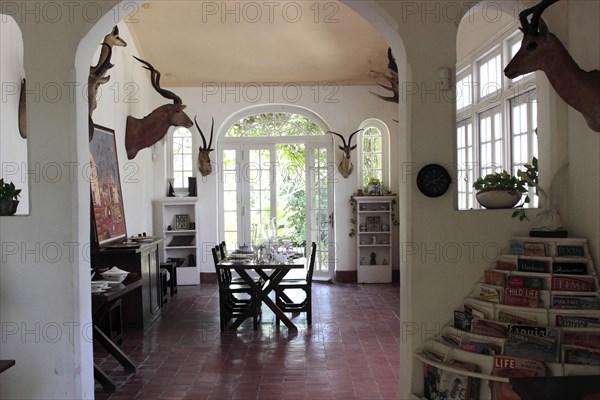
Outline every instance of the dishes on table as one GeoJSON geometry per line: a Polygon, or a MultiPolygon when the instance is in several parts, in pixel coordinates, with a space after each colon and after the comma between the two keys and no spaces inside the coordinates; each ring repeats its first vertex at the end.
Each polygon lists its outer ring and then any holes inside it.
{"type": "Polygon", "coordinates": [[[129,273],[130,272],[126,271],[120,269],[115,266],[114,267],[102,273],[101,274],[104,279],[108,281],[111,281],[119,283],[123,282],[129,273]]]}

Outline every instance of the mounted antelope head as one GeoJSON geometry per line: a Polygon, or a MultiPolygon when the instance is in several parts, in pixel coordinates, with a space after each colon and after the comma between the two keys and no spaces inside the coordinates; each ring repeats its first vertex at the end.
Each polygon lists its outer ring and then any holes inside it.
{"type": "Polygon", "coordinates": [[[549,31],[544,21],[540,18],[545,9],[560,0],[544,0],[535,6],[525,10],[519,14],[523,36],[521,48],[505,68],[504,73],[510,79],[538,70],[544,71],[553,87],[565,102],[582,113],[588,125],[592,130],[600,132],[600,71],[596,70],[587,72],[582,70],[572,58],[558,38],[549,31]],[[527,19],[532,14],[531,21],[527,19]]]}
{"type": "Polygon", "coordinates": [[[115,26],[111,32],[105,36],[102,46],[98,62],[96,66],[90,67],[90,71],[88,79],[88,90],[89,140],[91,141],[93,134],[93,127],[92,114],[97,106],[97,91],[100,85],[109,81],[110,76],[105,76],[108,70],[114,66],[110,62],[112,55],[112,46],[126,47],[127,43],[119,36],[119,31],[118,26],[115,26]]]}
{"type": "Polygon", "coordinates": [[[198,169],[202,176],[206,176],[212,173],[212,168],[211,161],[209,156],[213,149],[211,149],[213,137],[214,125],[214,118],[212,118],[211,132],[209,142],[207,147],[207,145],[205,137],[197,121],[195,116],[194,121],[199,132],[202,138],[203,146],[199,147],[198,160],[198,169]]]}
{"type": "Polygon", "coordinates": [[[399,93],[398,72],[398,68],[395,60],[392,54],[391,48],[388,48],[388,70],[390,75],[380,72],[373,70],[369,71],[376,77],[374,78],[380,77],[384,78],[390,84],[388,85],[381,84],[376,82],[377,85],[383,88],[392,92],[392,96],[382,96],[373,92],[369,92],[377,97],[386,101],[391,102],[399,103],[399,93]]]}
{"type": "Polygon", "coordinates": [[[351,151],[356,149],[357,145],[351,146],[352,138],[359,132],[364,129],[359,129],[351,134],[348,140],[348,144],[343,136],[335,132],[329,131],[326,133],[331,133],[340,137],[343,142],[343,146],[338,146],[343,152],[343,158],[338,167],[340,173],[345,179],[352,174],[353,170],[353,164],[351,158],[351,151]]]}
{"type": "Polygon", "coordinates": [[[173,104],[166,104],[159,107],[142,119],[138,119],[131,116],[127,116],[125,143],[128,159],[133,159],[141,149],[151,146],[163,137],[167,132],[170,126],[182,126],[188,128],[192,127],[193,123],[189,117],[183,111],[186,107],[180,98],[172,92],[161,88],[160,83],[161,74],[148,62],[134,56],[135,59],[144,64],[144,68],[148,69],[151,73],[151,83],[155,90],[164,97],[168,99],[173,100],[173,104]]]}

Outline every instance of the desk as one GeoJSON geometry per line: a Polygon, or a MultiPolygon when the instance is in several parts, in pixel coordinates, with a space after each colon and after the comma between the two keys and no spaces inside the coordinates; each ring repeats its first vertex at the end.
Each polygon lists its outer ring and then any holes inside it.
{"type": "MultiPolygon", "coordinates": [[[[126,372],[133,373],[137,372],[134,364],[110,338],[105,335],[100,328],[96,325],[96,321],[109,310],[113,302],[119,299],[124,295],[142,286],[142,279],[138,278],[130,281],[126,279],[123,283],[111,286],[108,290],[102,293],[92,294],[92,310],[93,336],[94,340],[104,347],[108,353],[112,355],[124,368],[126,372]]],[[[116,391],[116,385],[108,375],[98,366],[94,362],[94,378],[103,385],[103,391],[112,392],[116,391]]]]}
{"type": "Polygon", "coordinates": [[[292,269],[304,268],[304,263],[301,259],[288,263],[279,263],[275,262],[269,263],[259,263],[250,260],[244,261],[233,261],[226,259],[217,264],[217,268],[235,270],[248,285],[256,296],[244,311],[227,329],[237,329],[246,318],[251,317],[254,309],[260,305],[260,302],[264,302],[279,318],[288,328],[289,331],[297,332],[297,328],[293,323],[268,295],[280,282],[287,273],[292,269]],[[265,280],[265,284],[262,287],[250,277],[247,270],[253,270],[265,280]],[[270,275],[266,271],[272,271],[270,275]]]}

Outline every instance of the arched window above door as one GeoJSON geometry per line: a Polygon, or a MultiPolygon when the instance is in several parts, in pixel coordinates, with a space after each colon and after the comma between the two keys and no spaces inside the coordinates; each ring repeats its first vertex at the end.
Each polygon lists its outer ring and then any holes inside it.
{"type": "Polygon", "coordinates": [[[273,136],[277,137],[282,136],[314,136],[325,135],[320,126],[309,118],[300,114],[284,112],[265,112],[244,117],[230,127],[225,136],[228,137],[262,137],[273,136]]]}

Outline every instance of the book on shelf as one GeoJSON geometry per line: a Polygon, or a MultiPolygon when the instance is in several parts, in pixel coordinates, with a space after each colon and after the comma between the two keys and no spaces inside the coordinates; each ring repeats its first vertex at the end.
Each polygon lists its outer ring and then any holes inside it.
{"type": "Polygon", "coordinates": [[[552,308],[559,309],[599,309],[598,298],[595,296],[580,296],[554,295],[552,298],[552,308]]]}
{"type": "Polygon", "coordinates": [[[573,277],[563,276],[553,276],[551,280],[551,289],[558,291],[583,292],[592,292],[596,291],[594,278],[590,276],[573,277]]]}
{"type": "Polygon", "coordinates": [[[587,268],[587,262],[577,262],[557,261],[552,262],[552,274],[560,274],[583,275],[588,275],[587,268]]]}
{"type": "Polygon", "coordinates": [[[508,261],[502,260],[498,260],[495,265],[495,269],[508,271],[512,271],[517,270],[517,264],[508,261]]]}
{"type": "MultiPolygon", "coordinates": [[[[424,367],[424,397],[429,400],[446,400],[455,399],[478,400],[479,396],[479,379],[470,377],[466,375],[450,371],[425,364],[424,367]]],[[[449,366],[470,370],[468,366],[463,363],[452,362],[449,366]]],[[[474,364],[470,364],[472,368],[478,369],[474,364]]]]}
{"type": "Polygon", "coordinates": [[[562,345],[562,362],[565,363],[572,364],[587,365],[600,366],[600,349],[586,347],[574,345],[562,345]]]}
{"type": "Polygon", "coordinates": [[[558,359],[559,341],[559,329],[547,327],[526,325],[512,325],[508,327],[505,355],[514,357],[518,357],[543,361],[554,362],[558,359]]]}
{"type": "Polygon", "coordinates": [[[600,349],[600,331],[589,332],[583,331],[563,331],[562,336],[561,345],[573,345],[591,348],[600,349]]]}
{"type": "Polygon", "coordinates": [[[453,326],[458,329],[464,331],[471,331],[472,316],[464,311],[459,310],[455,310],[454,315],[453,326]]]}
{"type": "Polygon", "coordinates": [[[525,242],[524,246],[523,244],[523,249],[524,255],[529,256],[544,257],[548,255],[548,253],[546,249],[546,244],[542,242],[525,242]]]}
{"type": "Polygon", "coordinates": [[[502,323],[497,321],[485,319],[474,318],[471,322],[471,332],[475,334],[483,335],[488,336],[499,338],[506,338],[507,334],[507,324],[502,323]]]}
{"type": "Polygon", "coordinates": [[[424,348],[421,352],[424,357],[432,361],[437,362],[443,363],[445,359],[445,355],[443,353],[430,349],[424,348]]]}
{"type": "Polygon", "coordinates": [[[491,285],[500,286],[505,286],[508,276],[506,272],[502,272],[497,270],[489,269],[484,271],[484,281],[483,283],[491,285]]]}
{"type": "Polygon", "coordinates": [[[509,305],[524,307],[537,308],[541,306],[540,295],[541,293],[539,289],[533,289],[521,287],[505,287],[502,299],[502,304],[509,305]]]}
{"type": "Polygon", "coordinates": [[[539,289],[542,290],[544,289],[544,278],[539,277],[521,276],[512,275],[507,277],[506,285],[512,287],[539,289]]]}
{"type": "Polygon", "coordinates": [[[520,258],[517,263],[517,270],[522,272],[543,273],[550,273],[549,262],[545,260],[531,259],[522,259],[520,258]]]}
{"type": "Polygon", "coordinates": [[[581,244],[582,245],[573,245],[557,244],[556,249],[556,257],[565,257],[584,258],[586,255],[585,249],[585,245],[581,244]]]}
{"type": "Polygon", "coordinates": [[[488,318],[488,313],[483,309],[471,304],[463,304],[463,310],[454,310],[454,327],[461,330],[466,331],[471,331],[471,322],[473,318],[488,318]]]}
{"type": "Polygon", "coordinates": [[[475,305],[467,303],[466,302],[463,306],[464,312],[474,318],[488,318],[488,315],[489,316],[487,311],[475,305]]]}
{"type": "Polygon", "coordinates": [[[527,314],[523,314],[511,311],[510,312],[502,310],[500,310],[497,317],[498,321],[507,323],[512,324],[535,325],[537,324],[537,319],[535,315],[527,314]]]}
{"type": "Polygon", "coordinates": [[[525,242],[522,240],[513,239],[509,241],[509,253],[513,255],[525,255],[525,242]]]}
{"type": "Polygon", "coordinates": [[[494,303],[500,303],[501,297],[501,293],[499,289],[495,287],[484,284],[480,285],[479,298],[481,300],[494,303]]]}
{"type": "MultiPolygon", "coordinates": [[[[544,363],[540,361],[522,358],[506,356],[494,356],[492,375],[507,377],[527,377],[546,376],[546,367],[544,363]]],[[[491,394],[493,400],[511,400],[522,399],[519,395],[514,392],[510,383],[499,382],[495,381],[490,381],[491,394]]]]}
{"type": "Polygon", "coordinates": [[[596,317],[581,316],[571,315],[556,315],[555,324],[559,327],[565,327],[588,328],[600,328],[600,318],[596,317]]]}
{"type": "Polygon", "coordinates": [[[502,353],[502,347],[496,343],[488,341],[474,340],[470,339],[467,337],[465,338],[461,335],[456,334],[450,331],[445,331],[441,336],[444,341],[453,347],[469,352],[492,356],[502,353]]]}

